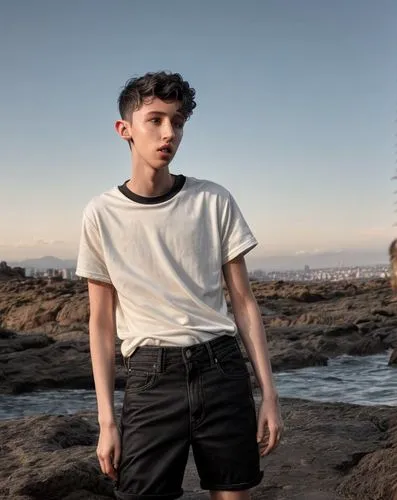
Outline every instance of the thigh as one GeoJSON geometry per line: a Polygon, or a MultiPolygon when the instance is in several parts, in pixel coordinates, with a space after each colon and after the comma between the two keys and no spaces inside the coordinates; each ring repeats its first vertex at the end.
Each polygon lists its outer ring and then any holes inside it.
{"type": "Polygon", "coordinates": [[[193,450],[201,482],[202,488],[217,491],[243,491],[259,484],[262,478],[258,445],[256,439],[257,427],[255,405],[253,398],[249,374],[244,359],[236,344],[216,355],[215,362],[212,367],[201,374],[201,385],[204,409],[204,417],[193,431],[193,450]]]}
{"type": "Polygon", "coordinates": [[[182,495],[181,487],[189,449],[189,412],[185,378],[181,367],[175,366],[162,373],[143,369],[142,366],[129,372],[127,381],[120,425],[121,433],[121,457],[116,488],[116,497],[122,500],[134,500],[147,495],[154,498],[159,496],[163,499],[174,499],[182,495]]]}
{"type": "Polygon", "coordinates": [[[250,500],[251,496],[249,490],[244,490],[246,491],[211,491],[211,495],[210,496],[211,500],[250,500]]]}

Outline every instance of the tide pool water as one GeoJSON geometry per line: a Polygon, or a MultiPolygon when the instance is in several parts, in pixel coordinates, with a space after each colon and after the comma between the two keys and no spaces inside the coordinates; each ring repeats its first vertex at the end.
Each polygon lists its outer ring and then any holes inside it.
{"type": "MultiPolygon", "coordinates": [[[[340,402],[353,403],[361,405],[380,405],[397,406],[397,368],[387,367],[388,353],[364,357],[342,356],[329,361],[329,365],[325,367],[312,367],[276,373],[275,378],[277,387],[280,397],[288,397],[327,402],[340,402]]],[[[0,395],[0,419],[15,418],[32,415],[43,414],[72,414],[79,411],[97,411],[96,398],[94,390],[48,390],[16,395],[0,395]]],[[[115,391],[115,402],[116,408],[121,408],[124,395],[123,391],[115,391]]]]}
{"type": "Polygon", "coordinates": [[[363,405],[380,405],[397,406],[397,368],[392,368],[387,365],[389,354],[379,354],[365,357],[348,356],[344,355],[330,360],[327,367],[312,367],[282,372],[275,374],[275,378],[280,397],[291,397],[326,402],[342,402],[363,405]]]}

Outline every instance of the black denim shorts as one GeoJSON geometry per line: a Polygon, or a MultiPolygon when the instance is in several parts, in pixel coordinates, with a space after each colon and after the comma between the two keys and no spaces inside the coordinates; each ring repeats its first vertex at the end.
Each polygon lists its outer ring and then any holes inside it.
{"type": "Polygon", "coordinates": [[[229,336],[220,336],[211,341],[184,348],[172,347],[140,347],[125,362],[128,373],[120,425],[121,437],[121,457],[115,489],[116,498],[120,500],[154,499],[171,500],[183,495],[182,482],[191,445],[202,488],[208,490],[237,491],[246,490],[259,484],[262,478],[259,451],[256,439],[256,414],[249,373],[236,339],[229,336]]]}

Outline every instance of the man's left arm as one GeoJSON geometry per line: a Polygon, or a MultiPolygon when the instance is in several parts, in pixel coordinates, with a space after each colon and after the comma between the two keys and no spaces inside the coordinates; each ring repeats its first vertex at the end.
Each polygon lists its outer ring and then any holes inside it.
{"type": "Polygon", "coordinates": [[[267,454],[276,447],[281,437],[283,425],[278,402],[278,397],[273,378],[268,349],[267,339],[258,305],[250,285],[244,256],[241,255],[223,265],[223,274],[229,293],[235,320],[242,340],[254,370],[262,395],[262,401],[258,417],[258,430],[257,437],[262,456],[267,454]]]}

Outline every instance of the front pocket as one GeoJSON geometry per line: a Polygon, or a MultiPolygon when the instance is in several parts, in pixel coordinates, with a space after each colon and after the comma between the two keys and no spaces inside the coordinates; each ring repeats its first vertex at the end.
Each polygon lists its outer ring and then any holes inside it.
{"type": "Polygon", "coordinates": [[[238,350],[233,350],[232,352],[222,355],[216,358],[216,365],[218,369],[222,374],[230,379],[241,379],[249,377],[249,372],[244,359],[241,354],[238,350]]]}
{"type": "Polygon", "coordinates": [[[147,372],[142,370],[130,369],[127,379],[125,390],[125,392],[135,392],[133,393],[141,392],[150,388],[154,383],[156,379],[156,374],[147,372]]]}

